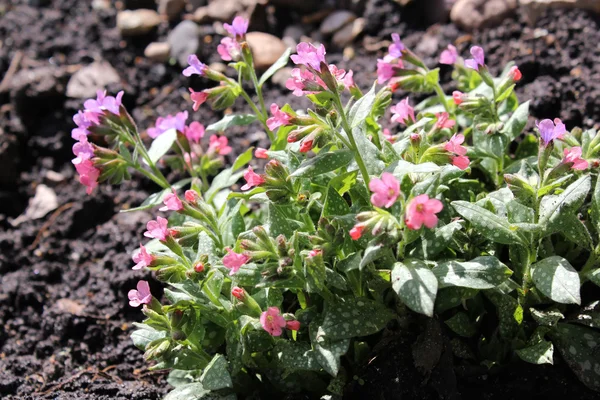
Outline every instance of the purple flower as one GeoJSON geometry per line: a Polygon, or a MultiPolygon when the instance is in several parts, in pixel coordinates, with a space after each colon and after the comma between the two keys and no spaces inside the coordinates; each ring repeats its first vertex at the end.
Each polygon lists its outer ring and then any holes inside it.
{"type": "Polygon", "coordinates": [[[390,56],[394,58],[401,58],[402,56],[402,51],[406,48],[400,39],[400,38],[398,33],[394,33],[390,36],[392,36],[393,43],[389,46],[388,51],[390,56]]]}
{"type": "Polygon", "coordinates": [[[325,62],[325,48],[322,44],[318,47],[316,47],[312,44],[304,42],[302,42],[296,46],[297,54],[291,56],[292,61],[297,65],[304,65],[308,67],[312,68],[317,71],[320,71],[320,64],[325,62]]]}
{"type": "Polygon", "coordinates": [[[545,119],[539,122],[539,124],[536,120],[536,126],[540,132],[540,136],[545,146],[546,146],[555,139],[561,139],[566,132],[565,126],[560,119],[557,118],[553,121],[549,119],[545,119]]]}
{"type": "Polygon", "coordinates": [[[73,120],[78,127],[72,130],[72,138],[78,141],[88,137],[87,136],[89,133],[88,129],[92,126],[92,121],[89,120],[86,115],[83,111],[79,110],[78,113],[73,116],[73,120]]]}
{"type": "Polygon", "coordinates": [[[450,44],[440,55],[439,63],[442,64],[449,65],[453,65],[456,61],[458,57],[458,53],[456,47],[450,44]]]}
{"type": "Polygon", "coordinates": [[[118,92],[117,97],[110,96],[106,96],[106,91],[97,90],[97,100],[89,99],[84,102],[85,113],[104,114],[105,110],[110,112],[119,116],[121,103],[124,92],[122,91],[118,92]]]}
{"type": "Polygon", "coordinates": [[[226,23],[223,24],[224,29],[230,34],[237,39],[242,39],[245,35],[248,29],[249,21],[242,17],[238,16],[234,18],[234,19],[231,25],[226,23]]]}
{"type": "Polygon", "coordinates": [[[79,164],[85,160],[90,160],[94,155],[94,149],[92,145],[87,141],[87,136],[78,142],[74,144],[72,149],[74,154],[77,157],[71,161],[74,165],[79,164]]]}
{"type": "Polygon", "coordinates": [[[377,74],[378,78],[377,83],[382,84],[386,82],[395,76],[396,71],[403,68],[403,62],[399,59],[396,60],[388,56],[383,59],[377,59],[377,74]]]}
{"type": "Polygon", "coordinates": [[[204,136],[205,132],[205,128],[203,125],[196,121],[195,121],[185,128],[185,132],[184,132],[186,137],[189,141],[193,141],[195,143],[199,143],[202,137],[204,136]]]}
{"type": "Polygon", "coordinates": [[[184,76],[189,77],[195,74],[202,76],[204,76],[208,67],[204,63],[200,62],[198,58],[195,54],[188,55],[188,61],[189,67],[185,68],[182,72],[184,76]]]}
{"type": "Polygon", "coordinates": [[[173,128],[180,132],[185,132],[185,124],[188,117],[188,111],[184,111],[176,114],[175,116],[169,115],[166,117],[159,117],[156,122],[154,128],[149,128],[147,131],[149,136],[154,139],[162,134],[168,130],[173,128]]]}
{"type": "Polygon", "coordinates": [[[481,47],[477,46],[473,46],[470,50],[470,52],[474,59],[469,59],[465,60],[465,66],[478,71],[480,66],[485,66],[485,56],[484,51],[481,47]]]}
{"type": "Polygon", "coordinates": [[[128,292],[129,304],[133,307],[137,307],[143,304],[150,304],[152,300],[152,294],[151,296],[149,285],[147,281],[140,280],[137,285],[137,290],[133,289],[128,292]]]}
{"type": "Polygon", "coordinates": [[[236,41],[229,37],[224,37],[221,41],[217,47],[217,51],[221,57],[225,61],[235,61],[239,60],[241,53],[241,48],[240,44],[236,41]]]}
{"type": "Polygon", "coordinates": [[[316,80],[315,76],[310,71],[298,68],[294,68],[291,72],[291,76],[286,82],[286,86],[289,90],[293,90],[293,94],[296,96],[302,96],[307,94],[311,94],[319,92],[322,88],[316,80]]]}

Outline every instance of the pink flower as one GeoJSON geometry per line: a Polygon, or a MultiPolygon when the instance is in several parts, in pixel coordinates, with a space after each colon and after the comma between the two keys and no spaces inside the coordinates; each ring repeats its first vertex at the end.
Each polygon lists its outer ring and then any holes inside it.
{"type": "Polygon", "coordinates": [[[556,139],[562,139],[566,132],[566,128],[560,119],[556,118],[555,117],[554,122],[549,119],[545,119],[539,122],[539,124],[536,120],[536,126],[540,132],[540,136],[545,146],[546,146],[551,142],[556,139]]]}
{"type": "Polygon", "coordinates": [[[260,175],[255,173],[252,168],[250,165],[244,174],[244,178],[247,182],[245,185],[241,187],[241,190],[248,190],[252,188],[253,187],[258,186],[264,183],[265,182],[264,178],[260,175]]]}
{"type": "Polygon", "coordinates": [[[293,331],[297,331],[299,330],[301,325],[299,321],[295,320],[291,320],[293,321],[286,321],[286,329],[293,331]]]}
{"type": "Polygon", "coordinates": [[[522,79],[522,74],[518,67],[519,66],[513,66],[509,71],[508,75],[510,79],[514,81],[515,82],[517,82],[522,79]]]}
{"type": "Polygon", "coordinates": [[[423,224],[428,228],[432,228],[436,226],[438,222],[438,217],[435,215],[440,212],[443,208],[442,202],[436,199],[430,199],[427,194],[418,195],[410,201],[407,207],[405,223],[407,227],[412,230],[419,230],[423,224]]]}
{"type": "Polygon", "coordinates": [[[209,147],[208,152],[214,152],[220,155],[225,155],[229,154],[233,149],[228,145],[228,141],[227,137],[222,136],[218,137],[215,135],[211,135],[209,142],[209,147]]]}
{"type": "Polygon", "coordinates": [[[204,92],[205,91],[196,92],[191,88],[189,88],[190,94],[191,92],[190,96],[193,102],[193,110],[197,112],[199,108],[201,104],[202,104],[206,101],[208,97],[208,93],[204,92]]]}
{"type": "Polygon", "coordinates": [[[455,120],[449,119],[449,114],[446,112],[442,112],[436,114],[437,119],[436,126],[438,129],[451,128],[455,126],[456,122],[455,120]]]}
{"type": "Polygon", "coordinates": [[[352,239],[352,240],[356,240],[360,239],[362,235],[365,228],[365,226],[360,224],[356,224],[349,232],[350,236],[352,239]]]}
{"type": "Polygon", "coordinates": [[[315,257],[322,254],[322,250],[320,249],[314,249],[310,251],[308,255],[310,256],[308,257],[315,257]]]}
{"type": "Polygon", "coordinates": [[[463,93],[459,91],[454,91],[452,94],[454,103],[457,105],[459,105],[463,103],[468,97],[468,95],[463,93]]]}
{"type": "Polygon", "coordinates": [[[245,297],[245,294],[244,289],[236,286],[232,288],[231,293],[234,297],[240,301],[243,301],[245,297]]]}
{"type": "Polygon", "coordinates": [[[349,89],[355,86],[355,83],[353,77],[353,71],[351,70],[349,70],[342,79],[341,81],[346,88],[349,89]]]}
{"type": "Polygon", "coordinates": [[[326,53],[325,48],[322,44],[317,47],[310,43],[302,42],[296,46],[297,54],[291,56],[292,61],[297,65],[304,65],[313,69],[317,71],[321,71],[321,63],[325,63],[325,55],[326,53]]]}
{"type": "Polygon", "coordinates": [[[236,16],[231,25],[226,23],[223,24],[224,29],[230,34],[237,39],[243,39],[248,29],[249,21],[244,18],[240,16],[236,16]]]}
{"type": "Polygon", "coordinates": [[[467,153],[467,149],[461,144],[464,142],[465,138],[463,134],[454,134],[449,141],[444,144],[444,149],[449,152],[458,155],[463,156],[467,153]]]}
{"type": "Polygon", "coordinates": [[[79,164],[85,160],[89,160],[94,157],[94,149],[92,145],[87,141],[87,136],[83,136],[81,140],[73,145],[72,149],[74,154],[77,157],[71,161],[74,165],[79,164]]]}
{"type": "Polygon", "coordinates": [[[196,204],[199,199],[200,201],[200,197],[196,191],[192,190],[186,190],[185,193],[185,200],[190,203],[192,204],[196,204]]]}
{"type": "Polygon", "coordinates": [[[268,159],[267,149],[261,148],[256,148],[255,152],[254,154],[256,158],[263,159],[268,159]]]}
{"type": "MultiPolygon", "coordinates": [[[[329,64],[328,68],[330,72],[334,77],[338,83],[344,85],[344,87],[349,88],[355,85],[353,78],[353,73],[352,69],[347,72],[343,69],[338,68],[335,64],[329,64]]],[[[324,88],[326,88],[326,84],[318,77],[316,79],[319,84],[324,88]]]]}
{"type": "Polygon", "coordinates": [[[74,128],[71,135],[73,139],[78,140],[87,139],[87,136],[89,133],[88,129],[93,125],[92,121],[87,118],[87,114],[80,110],[79,109],[78,113],[73,116],[73,120],[77,126],[77,128],[74,128]]]}
{"type": "Polygon", "coordinates": [[[150,292],[150,288],[147,281],[140,280],[137,284],[137,290],[133,289],[128,292],[129,304],[133,307],[137,307],[143,304],[150,304],[152,300],[152,296],[150,292]]]}
{"type": "Polygon", "coordinates": [[[150,137],[154,139],[156,138],[168,130],[175,129],[180,132],[185,132],[185,124],[188,117],[188,111],[178,112],[175,116],[169,115],[166,117],[160,117],[156,120],[155,127],[147,129],[147,132],[150,137]]]}
{"type": "Polygon", "coordinates": [[[289,124],[292,117],[291,115],[287,113],[280,110],[277,104],[273,103],[270,108],[271,114],[274,116],[266,120],[268,128],[272,131],[276,129],[281,126],[284,126],[289,124]]]}
{"type": "Polygon", "coordinates": [[[185,134],[186,138],[190,141],[192,141],[195,143],[199,143],[205,133],[205,129],[203,125],[198,122],[194,121],[189,126],[185,127],[185,134]]]}
{"type": "Polygon", "coordinates": [[[313,73],[307,70],[303,70],[298,68],[294,68],[291,73],[291,77],[286,81],[286,88],[293,91],[294,96],[303,96],[307,94],[311,94],[316,93],[322,90],[324,85],[319,84],[316,79],[313,73]]]}
{"type": "Polygon", "coordinates": [[[384,138],[389,142],[392,143],[394,143],[396,139],[391,133],[389,129],[388,128],[384,128],[382,133],[383,133],[384,138]]]}
{"type": "Polygon", "coordinates": [[[394,58],[401,58],[402,56],[402,51],[406,48],[400,39],[400,38],[398,33],[394,33],[390,36],[392,36],[393,43],[388,47],[388,51],[389,55],[390,56],[394,58]]]}
{"type": "Polygon", "coordinates": [[[396,105],[391,107],[392,116],[391,121],[401,123],[406,125],[410,122],[415,122],[416,120],[414,110],[414,108],[410,106],[408,96],[406,99],[402,100],[396,105]]]}
{"type": "Polygon", "coordinates": [[[239,43],[233,39],[225,36],[217,47],[217,51],[221,57],[225,61],[236,61],[240,59],[241,53],[241,47],[239,43]]]}
{"type": "Polygon", "coordinates": [[[441,64],[449,65],[453,65],[456,61],[458,57],[458,53],[456,47],[450,44],[449,44],[447,48],[441,52],[439,62],[441,64]]]}
{"type": "Polygon", "coordinates": [[[94,189],[97,185],[97,181],[100,174],[100,170],[94,167],[93,163],[88,159],[74,165],[80,176],[79,179],[80,183],[87,187],[86,192],[88,195],[91,194],[94,189]]]}
{"type": "Polygon", "coordinates": [[[140,243],[140,250],[133,254],[132,259],[136,264],[132,269],[137,270],[141,269],[145,267],[149,267],[154,259],[154,256],[148,253],[145,247],[140,243]]]}
{"type": "Polygon", "coordinates": [[[159,211],[169,211],[167,210],[175,211],[179,211],[183,210],[183,205],[181,201],[173,190],[173,193],[168,193],[165,197],[162,203],[166,206],[160,208],[159,211]]]}
{"type": "Polygon", "coordinates": [[[97,114],[104,114],[105,110],[110,112],[116,115],[120,115],[120,107],[122,103],[122,99],[124,92],[122,91],[119,92],[116,97],[110,96],[106,96],[106,91],[97,90],[97,100],[91,99],[87,99],[84,103],[85,112],[97,114]]]}
{"type": "Polygon", "coordinates": [[[159,216],[158,216],[156,220],[152,220],[148,222],[146,226],[147,230],[144,234],[145,237],[157,239],[161,241],[166,241],[169,235],[170,235],[169,231],[167,227],[168,223],[168,220],[159,216]]]}
{"type": "Polygon", "coordinates": [[[369,188],[373,193],[371,200],[372,204],[378,207],[390,208],[395,202],[400,194],[400,183],[390,172],[384,172],[381,177],[381,179],[377,178],[373,178],[369,183],[369,188]]]}
{"type": "Polygon", "coordinates": [[[385,58],[383,59],[377,59],[377,71],[378,81],[377,79],[378,84],[382,84],[386,82],[395,76],[396,71],[403,68],[403,62],[399,59],[396,61],[392,59],[385,58]]]}
{"type": "Polygon", "coordinates": [[[469,59],[465,60],[465,66],[478,71],[480,66],[485,66],[485,56],[484,51],[481,47],[477,46],[473,46],[470,50],[470,52],[474,59],[469,59]]]}
{"type": "Polygon", "coordinates": [[[280,336],[282,333],[282,328],[286,326],[286,322],[280,312],[279,307],[269,307],[266,311],[261,314],[260,318],[260,322],[264,330],[268,332],[271,336],[280,336]]]}
{"type": "Polygon", "coordinates": [[[197,75],[204,76],[208,67],[204,63],[200,62],[198,58],[195,54],[188,55],[188,62],[189,66],[183,70],[183,76],[189,77],[195,74],[197,75]]]}
{"type": "Polygon", "coordinates": [[[469,166],[470,162],[469,158],[465,156],[451,156],[450,158],[453,165],[457,167],[462,170],[464,170],[469,166]]]}
{"type": "Polygon", "coordinates": [[[573,147],[569,149],[567,148],[564,149],[564,157],[562,161],[563,164],[572,163],[572,169],[577,170],[584,170],[588,168],[589,164],[587,161],[581,158],[582,152],[581,147],[577,146],[578,147],[573,147]]]}
{"type": "Polygon", "coordinates": [[[229,275],[233,275],[239,271],[240,267],[249,261],[250,257],[242,253],[243,254],[235,253],[229,248],[224,249],[229,253],[223,257],[223,264],[226,268],[231,269],[229,275]]]}

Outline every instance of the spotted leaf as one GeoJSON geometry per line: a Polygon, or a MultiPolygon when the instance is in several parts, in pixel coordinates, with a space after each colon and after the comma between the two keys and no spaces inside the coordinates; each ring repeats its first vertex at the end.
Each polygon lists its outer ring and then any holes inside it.
{"type": "Polygon", "coordinates": [[[568,304],[581,304],[580,291],[580,279],[577,272],[566,259],[558,256],[551,256],[540,261],[532,265],[532,279],[538,289],[546,296],[559,303],[568,304]]]}
{"type": "Polygon", "coordinates": [[[404,304],[414,311],[432,317],[438,286],[438,282],[435,275],[432,272],[422,261],[414,260],[408,260],[403,263],[396,263],[392,271],[392,287],[404,304]]]}

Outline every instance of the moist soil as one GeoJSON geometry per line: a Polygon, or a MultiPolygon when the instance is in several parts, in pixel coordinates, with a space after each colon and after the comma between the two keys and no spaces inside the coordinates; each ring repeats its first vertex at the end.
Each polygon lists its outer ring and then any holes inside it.
{"type": "MultiPolygon", "coordinates": [[[[158,116],[188,109],[192,119],[208,124],[222,117],[205,106],[195,113],[184,96],[190,83],[197,91],[207,82],[182,77],[180,67],[153,63],[142,56],[148,42],[166,37],[168,27],[161,27],[147,37],[124,40],[115,27],[115,7],[95,11],[88,2],[76,0],[31,1],[18,0],[0,4],[0,77],[6,74],[12,61],[22,52],[21,69],[49,69],[52,73],[32,84],[25,75],[15,75],[9,89],[0,86],[0,321],[0,397],[10,399],[160,399],[169,389],[164,371],[149,371],[141,353],[129,340],[132,322],[141,320],[142,314],[128,305],[127,293],[139,279],[149,279],[153,293],[160,295],[162,288],[148,273],[131,270],[130,253],[141,243],[144,224],[152,217],[148,212],[118,213],[122,209],[136,206],[158,188],[138,178],[116,188],[103,183],[91,197],[77,181],[70,161],[72,117],[83,101],[65,98],[63,68],[88,64],[97,59],[105,59],[120,73],[122,83],[108,87],[109,92],[125,89],[124,102],[142,130],[150,126],[158,116]],[[50,186],[57,194],[59,208],[40,219],[26,221],[15,227],[9,222],[22,213],[40,183],[50,186]]],[[[365,46],[355,45],[356,56],[350,61],[343,60],[341,50],[328,46],[328,60],[355,71],[356,82],[364,89],[375,79],[375,62],[391,33],[396,32],[433,67],[440,51],[449,43],[455,43],[463,55],[473,43],[486,48],[488,64],[495,73],[509,60],[515,60],[525,76],[516,89],[521,99],[531,99],[532,120],[559,117],[569,126],[592,127],[600,118],[600,46],[599,17],[582,11],[553,10],[543,15],[535,28],[528,27],[521,18],[507,19],[500,26],[469,35],[451,24],[425,25],[422,12],[416,8],[403,9],[391,1],[368,0],[362,11],[367,21],[365,46]]],[[[555,367],[536,367],[519,363],[493,374],[475,367],[469,369],[454,362],[446,343],[437,368],[426,373],[414,367],[412,339],[390,336],[349,383],[346,399],[519,399],[572,397],[582,399],[600,398],[585,388],[557,356],[555,367]]],[[[256,126],[228,133],[236,154],[252,145],[265,144],[265,135],[256,126]]],[[[288,24],[300,22],[302,15],[279,8],[266,21],[263,30],[279,35],[288,24]]],[[[267,104],[290,102],[295,108],[309,105],[276,84],[266,88],[267,104]]],[[[201,60],[216,61],[216,37],[199,51],[201,60]]],[[[442,74],[448,82],[450,71],[443,68],[442,74]]],[[[235,110],[245,110],[239,102],[235,110]]],[[[214,33],[210,25],[204,32],[214,33]]]]}

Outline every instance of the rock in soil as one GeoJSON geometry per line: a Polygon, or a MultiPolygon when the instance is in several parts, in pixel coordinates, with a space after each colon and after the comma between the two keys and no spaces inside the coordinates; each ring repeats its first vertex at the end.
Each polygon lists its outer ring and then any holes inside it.
{"type": "Polygon", "coordinates": [[[37,185],[34,197],[29,200],[29,204],[26,209],[24,214],[20,216],[12,222],[12,226],[17,226],[25,221],[43,218],[45,216],[50,212],[56,209],[59,205],[57,196],[54,190],[43,184],[37,185]]]}
{"type": "Polygon", "coordinates": [[[250,32],[245,36],[248,44],[252,50],[255,67],[260,70],[264,70],[271,66],[285,51],[286,47],[282,40],[273,35],[262,32],[250,32]]]}
{"type": "Polygon", "coordinates": [[[169,43],[163,42],[152,42],[145,48],[144,53],[145,57],[153,61],[160,62],[162,63],[167,61],[170,57],[170,52],[171,48],[169,43]]]}
{"type": "Polygon", "coordinates": [[[517,6],[517,0],[457,0],[452,9],[450,15],[452,21],[462,28],[468,31],[495,26],[516,10],[517,6]]]}
{"type": "Polygon", "coordinates": [[[158,0],[158,13],[169,20],[173,20],[179,16],[183,10],[186,4],[186,0],[158,0]]]}
{"type": "Polygon", "coordinates": [[[120,83],[120,77],[117,71],[106,61],[97,61],[87,66],[82,68],[71,76],[66,88],[66,93],[67,97],[84,99],[88,98],[95,97],[97,90],[104,90],[108,85],[120,83]]]}
{"type": "Polygon", "coordinates": [[[179,23],[170,33],[167,40],[171,50],[170,51],[171,56],[175,58],[181,67],[186,67],[188,64],[187,59],[190,54],[195,54],[199,49],[200,44],[199,35],[199,27],[192,21],[186,20],[179,23]]]}
{"type": "Polygon", "coordinates": [[[120,11],[117,15],[116,24],[122,36],[133,36],[144,35],[154,30],[161,22],[161,17],[156,11],[147,9],[138,9],[136,10],[128,10],[120,11]]]}
{"type": "Polygon", "coordinates": [[[359,35],[363,33],[366,23],[365,18],[356,18],[353,22],[348,24],[342,28],[333,35],[332,41],[337,47],[341,48],[346,46],[352,43],[359,35]]]}
{"type": "Polygon", "coordinates": [[[334,12],[325,18],[322,22],[320,28],[320,32],[324,35],[330,35],[341,29],[348,24],[353,21],[357,18],[355,14],[349,11],[343,10],[334,12]]]}
{"type": "Polygon", "coordinates": [[[520,0],[520,5],[524,8],[530,23],[535,23],[539,17],[541,15],[549,8],[575,8],[587,10],[600,13],[600,1],[596,0],[520,0]]]}
{"type": "Polygon", "coordinates": [[[235,16],[246,8],[244,3],[249,3],[249,0],[211,0],[205,11],[206,11],[206,16],[211,20],[213,20],[230,23],[235,16]]]}
{"type": "MultiPolygon", "coordinates": [[[[16,134],[15,135],[4,132],[0,127],[0,185],[4,185],[11,186],[15,184],[18,178],[18,167],[20,160],[20,148],[16,134]]],[[[4,208],[0,205],[0,214],[4,208]]]]}

